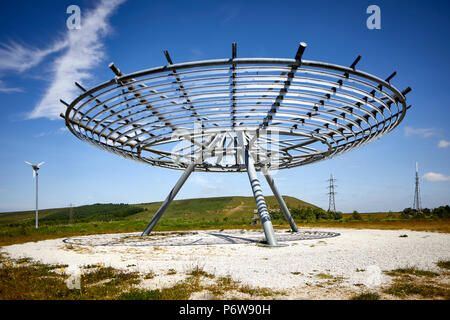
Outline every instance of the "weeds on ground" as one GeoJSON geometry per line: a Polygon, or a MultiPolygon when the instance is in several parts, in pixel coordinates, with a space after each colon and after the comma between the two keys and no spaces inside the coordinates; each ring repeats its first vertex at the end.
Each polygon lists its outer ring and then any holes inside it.
{"type": "Polygon", "coordinates": [[[144,279],[152,279],[157,275],[152,271],[150,271],[144,275],[144,279]]]}
{"type": "Polygon", "coordinates": [[[450,260],[441,260],[436,263],[439,268],[446,269],[450,269],[450,260]]]}
{"type": "Polygon", "coordinates": [[[418,295],[424,298],[443,297],[441,298],[450,299],[450,291],[448,288],[444,288],[439,286],[428,284],[420,284],[408,282],[396,282],[388,288],[382,291],[385,293],[393,295],[399,297],[407,297],[413,295],[418,295]]]}
{"type": "Polygon", "coordinates": [[[380,300],[381,296],[378,293],[374,292],[365,292],[351,297],[350,300],[380,300]]]}
{"type": "Polygon", "coordinates": [[[0,269],[0,299],[9,300],[54,300],[65,299],[69,300],[86,299],[114,299],[125,289],[140,282],[139,277],[137,273],[128,273],[108,267],[109,268],[99,267],[91,268],[85,273],[80,275],[80,289],[69,289],[65,281],[70,277],[64,271],[67,265],[52,265],[33,262],[29,259],[8,259],[2,256],[1,261],[2,265],[0,269]]]}
{"type": "Polygon", "coordinates": [[[440,275],[438,273],[426,270],[421,270],[414,267],[409,267],[407,268],[401,268],[385,272],[386,275],[393,276],[398,276],[413,275],[417,276],[434,277],[435,277],[440,275]]]}
{"type": "Polygon", "coordinates": [[[238,292],[246,294],[252,297],[255,296],[261,296],[265,297],[286,294],[283,292],[274,291],[267,288],[252,288],[248,286],[241,286],[238,282],[231,279],[231,277],[221,277],[215,280],[214,284],[202,284],[202,279],[207,278],[211,279],[215,276],[204,271],[201,267],[198,266],[187,272],[188,276],[185,280],[177,282],[173,287],[151,290],[134,288],[119,295],[118,299],[129,300],[188,300],[192,294],[196,292],[209,291],[215,298],[219,298],[228,292],[238,292]]]}
{"type": "Polygon", "coordinates": [[[175,269],[169,269],[167,273],[167,275],[175,275],[177,273],[175,269]]]}
{"type": "Polygon", "coordinates": [[[399,298],[410,298],[417,296],[427,299],[443,299],[450,299],[450,287],[448,284],[439,282],[440,274],[438,273],[426,270],[422,270],[412,267],[408,267],[383,272],[388,275],[394,277],[393,284],[383,290],[383,293],[389,294],[399,298]]]}

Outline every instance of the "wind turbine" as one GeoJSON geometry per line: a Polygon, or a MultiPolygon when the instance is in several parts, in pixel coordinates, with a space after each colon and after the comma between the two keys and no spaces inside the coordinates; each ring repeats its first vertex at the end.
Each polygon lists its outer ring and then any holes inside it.
{"type": "Polygon", "coordinates": [[[33,178],[36,178],[36,228],[38,228],[38,171],[40,168],[45,162],[40,162],[39,164],[35,165],[34,165],[29,162],[25,161],[26,164],[30,165],[33,169],[33,178]]]}

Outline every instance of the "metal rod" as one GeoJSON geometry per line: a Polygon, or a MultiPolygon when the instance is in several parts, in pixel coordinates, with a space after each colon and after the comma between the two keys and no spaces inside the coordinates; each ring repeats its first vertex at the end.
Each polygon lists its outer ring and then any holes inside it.
{"type": "Polygon", "coordinates": [[[308,45],[304,42],[300,42],[299,47],[296,54],[295,59],[301,61],[301,59],[305,50],[307,46],[308,45]]]}
{"type": "Polygon", "coordinates": [[[359,61],[361,58],[360,54],[354,61],[351,65],[350,68],[355,69],[356,65],[359,61]]]}
{"type": "Polygon", "coordinates": [[[281,209],[293,232],[298,232],[298,229],[293,219],[287,206],[277,188],[273,179],[267,170],[264,168],[262,171],[269,185],[279,204],[281,209]]]}
{"type": "Polygon", "coordinates": [[[183,185],[194,169],[196,164],[193,161],[187,168],[183,174],[179,179],[176,184],[171,191],[150,222],[146,228],[140,236],[146,236],[150,233],[166,210],[169,205],[175,197],[183,185]]]}

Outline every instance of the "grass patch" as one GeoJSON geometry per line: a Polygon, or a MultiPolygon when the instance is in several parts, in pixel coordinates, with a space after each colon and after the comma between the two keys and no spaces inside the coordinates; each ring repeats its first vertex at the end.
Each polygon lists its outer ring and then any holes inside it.
{"type": "Polygon", "coordinates": [[[416,276],[435,277],[439,275],[440,274],[430,271],[417,269],[413,267],[409,267],[407,268],[401,268],[389,271],[384,272],[386,275],[393,276],[415,275],[416,276]]]}
{"type": "Polygon", "coordinates": [[[388,275],[395,277],[393,284],[387,288],[384,289],[383,292],[397,297],[403,298],[417,295],[423,298],[439,298],[450,299],[450,286],[445,283],[439,283],[440,279],[438,273],[426,270],[422,270],[412,267],[408,267],[383,272],[388,275]]]}
{"type": "Polygon", "coordinates": [[[144,279],[152,279],[157,275],[152,271],[149,272],[144,275],[144,279]]]}
{"type": "Polygon", "coordinates": [[[128,292],[125,292],[119,295],[118,299],[121,300],[161,300],[161,291],[157,289],[155,290],[135,289],[133,289],[128,292]]]}
{"type": "Polygon", "coordinates": [[[167,273],[167,275],[175,275],[177,273],[175,269],[169,269],[167,273]]]}
{"type": "Polygon", "coordinates": [[[374,292],[365,292],[351,297],[350,300],[380,300],[381,296],[378,293],[374,292]]]}
{"type": "Polygon", "coordinates": [[[443,287],[427,284],[419,284],[407,282],[397,282],[392,285],[388,288],[382,291],[385,293],[393,295],[399,297],[405,297],[413,295],[418,295],[425,298],[442,297],[446,299],[450,299],[450,290],[447,288],[441,288],[443,287]]]}
{"type": "Polygon", "coordinates": [[[249,286],[242,286],[238,288],[238,291],[245,294],[249,294],[251,296],[263,296],[265,297],[277,295],[284,294],[286,293],[279,291],[275,291],[271,289],[267,288],[253,288],[249,286]]]}
{"type": "Polygon", "coordinates": [[[320,273],[315,276],[321,279],[333,279],[334,277],[335,276],[328,274],[320,273]]]}
{"type": "Polygon", "coordinates": [[[62,272],[68,265],[52,265],[33,262],[29,259],[20,261],[21,260],[8,259],[2,256],[1,258],[2,266],[0,269],[0,300],[51,300],[106,299],[114,299],[125,289],[139,282],[139,276],[135,273],[127,273],[111,268],[90,268],[88,272],[82,275],[80,281],[80,289],[69,289],[64,281],[70,277],[62,272]]]}
{"type": "Polygon", "coordinates": [[[186,274],[196,277],[201,277],[214,278],[215,276],[211,274],[210,274],[203,270],[203,268],[197,266],[186,274]]]}
{"type": "Polygon", "coordinates": [[[450,260],[441,260],[436,263],[439,268],[448,269],[450,269],[450,260]]]}

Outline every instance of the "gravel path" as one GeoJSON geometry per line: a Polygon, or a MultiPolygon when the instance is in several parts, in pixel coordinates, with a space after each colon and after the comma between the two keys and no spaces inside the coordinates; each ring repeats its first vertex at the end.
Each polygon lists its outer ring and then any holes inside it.
{"type": "MultiPolygon", "coordinates": [[[[414,267],[439,272],[436,262],[440,260],[450,260],[450,234],[411,231],[407,230],[326,229],[341,235],[320,239],[291,241],[287,242],[288,246],[275,248],[262,247],[255,243],[154,246],[155,245],[136,245],[139,233],[85,236],[65,239],[48,240],[8,246],[0,248],[4,252],[15,259],[28,257],[49,264],[69,264],[68,270],[76,270],[85,265],[102,263],[106,266],[145,273],[152,271],[159,276],[145,282],[144,286],[151,288],[170,286],[184,278],[186,273],[197,266],[216,277],[229,276],[234,280],[253,287],[265,287],[277,290],[290,290],[294,292],[300,288],[325,282],[335,281],[343,289],[355,289],[362,284],[367,287],[376,287],[390,282],[390,278],[381,271],[407,267],[414,267]],[[166,275],[171,268],[177,273],[171,276],[166,275]],[[121,242],[116,239],[126,239],[121,242]]],[[[233,237],[238,234],[245,238],[250,231],[228,230],[221,233],[233,237]]],[[[177,237],[198,237],[207,232],[221,232],[216,230],[187,233],[177,237]]],[[[300,229],[313,232],[325,230],[300,229]]],[[[276,234],[286,233],[286,229],[276,234]]]]}

